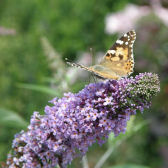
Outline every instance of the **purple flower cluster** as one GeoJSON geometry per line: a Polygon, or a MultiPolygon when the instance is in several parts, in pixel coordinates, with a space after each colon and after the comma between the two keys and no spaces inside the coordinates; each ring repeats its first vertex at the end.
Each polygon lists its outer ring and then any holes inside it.
{"type": "Polygon", "coordinates": [[[144,108],[148,108],[150,105],[152,96],[157,94],[160,88],[157,74],[148,73],[144,73],[136,76],[137,77],[124,78],[118,81],[112,80],[87,85],[83,90],[76,94],[66,93],[63,98],[59,99],[55,98],[51,101],[52,106],[45,106],[45,115],[41,115],[37,112],[34,112],[29,125],[27,131],[23,131],[16,135],[14,141],[13,139],[12,151],[8,156],[6,167],[13,168],[52,168],[58,165],[63,168],[66,168],[69,163],[77,156],[83,156],[87,151],[89,146],[96,142],[103,144],[110,133],[113,132],[116,137],[120,133],[126,131],[127,122],[130,118],[131,115],[135,115],[137,110],[143,111],[144,108]]]}

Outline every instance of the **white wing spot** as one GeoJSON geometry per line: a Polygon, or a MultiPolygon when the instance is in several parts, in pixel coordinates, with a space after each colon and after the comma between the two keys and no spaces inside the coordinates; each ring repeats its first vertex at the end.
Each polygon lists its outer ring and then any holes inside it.
{"type": "Polygon", "coordinates": [[[125,42],[126,45],[128,45],[128,42],[125,42]]]}
{"type": "Polygon", "coordinates": [[[121,45],[123,44],[123,41],[119,40],[118,40],[115,42],[121,45]]]}
{"type": "Polygon", "coordinates": [[[115,54],[116,51],[114,50],[108,50],[108,53],[115,54]]]}
{"type": "Polygon", "coordinates": [[[124,37],[127,37],[127,34],[124,34],[124,37]]]}

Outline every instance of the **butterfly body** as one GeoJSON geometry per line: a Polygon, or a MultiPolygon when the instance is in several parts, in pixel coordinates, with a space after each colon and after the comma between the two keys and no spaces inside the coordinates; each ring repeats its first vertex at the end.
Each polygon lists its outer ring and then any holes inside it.
{"type": "Polygon", "coordinates": [[[117,80],[121,78],[121,77],[125,77],[129,75],[133,72],[134,65],[133,50],[133,44],[136,38],[136,34],[134,30],[132,30],[125,34],[118,40],[116,42],[107,52],[104,56],[100,63],[96,65],[88,67],[84,66],[80,64],[73,63],[67,62],[69,64],[73,66],[79,67],[90,72],[99,77],[105,79],[112,79],[117,80]]]}

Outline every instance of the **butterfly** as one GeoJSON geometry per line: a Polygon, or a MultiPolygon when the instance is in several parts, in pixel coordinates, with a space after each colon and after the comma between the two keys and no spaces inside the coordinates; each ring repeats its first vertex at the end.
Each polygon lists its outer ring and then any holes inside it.
{"type": "Polygon", "coordinates": [[[118,80],[122,77],[126,77],[132,73],[133,71],[134,66],[133,47],[134,42],[136,38],[136,34],[134,30],[131,30],[123,35],[121,38],[116,41],[103,57],[99,64],[94,65],[89,67],[87,67],[83,65],[75,63],[72,63],[68,61],[67,62],[69,65],[81,68],[88,71],[92,73],[98,77],[104,79],[111,79],[118,80]]]}

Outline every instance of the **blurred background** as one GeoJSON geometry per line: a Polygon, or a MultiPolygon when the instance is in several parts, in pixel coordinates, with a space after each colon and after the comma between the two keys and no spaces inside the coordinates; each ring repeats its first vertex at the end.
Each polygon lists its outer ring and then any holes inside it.
{"type": "MultiPolygon", "coordinates": [[[[161,91],[159,95],[153,99],[152,107],[145,111],[143,115],[139,113],[136,117],[133,124],[141,123],[147,121],[142,127],[123,140],[121,144],[115,148],[108,158],[103,166],[105,168],[114,167],[117,165],[141,165],[152,168],[168,168],[168,0],[128,0],[64,0],[17,0],[13,1],[9,0],[1,0],[0,3],[0,161],[5,161],[7,154],[10,150],[14,136],[18,132],[26,128],[34,111],[38,111],[44,115],[44,108],[53,97],[62,97],[64,92],[77,92],[93,80],[89,73],[67,66],[64,60],[67,58],[72,61],[88,65],[98,61],[112,44],[116,41],[118,37],[130,30],[134,28],[137,33],[137,38],[134,46],[135,66],[135,71],[133,75],[143,72],[154,72],[158,74],[161,82],[161,91]],[[90,56],[94,54],[93,58],[90,56]]],[[[87,155],[89,166],[92,168],[110,147],[114,145],[110,140],[100,148],[96,143],[90,148],[87,155]]],[[[69,167],[81,167],[81,159],[74,160],[69,167]]]]}

